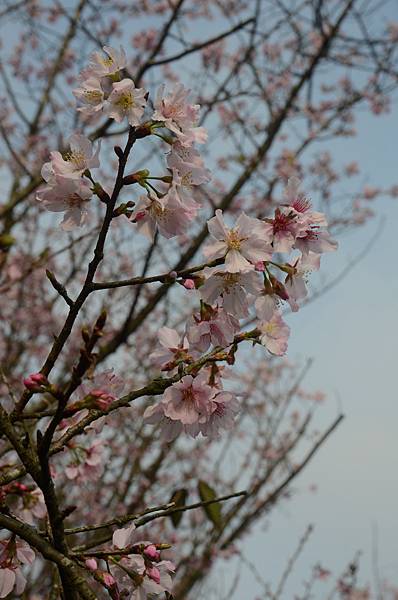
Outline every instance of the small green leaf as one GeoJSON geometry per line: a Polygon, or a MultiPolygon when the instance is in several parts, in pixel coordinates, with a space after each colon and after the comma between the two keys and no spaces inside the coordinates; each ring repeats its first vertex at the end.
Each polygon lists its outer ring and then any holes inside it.
{"type": "MultiPolygon", "coordinates": [[[[174,491],[170,499],[170,502],[174,502],[177,507],[181,507],[186,505],[186,501],[188,496],[188,491],[184,488],[178,489],[174,491]]],[[[184,513],[182,512],[171,513],[170,517],[174,527],[178,527],[184,513]]]]}
{"type": "MultiPolygon", "coordinates": [[[[222,517],[221,508],[219,503],[214,503],[208,505],[202,506],[209,520],[214,524],[217,529],[222,529],[222,517]]],[[[198,491],[200,498],[203,502],[207,502],[213,500],[217,498],[216,492],[205,482],[201,480],[198,483],[198,491]]]]}

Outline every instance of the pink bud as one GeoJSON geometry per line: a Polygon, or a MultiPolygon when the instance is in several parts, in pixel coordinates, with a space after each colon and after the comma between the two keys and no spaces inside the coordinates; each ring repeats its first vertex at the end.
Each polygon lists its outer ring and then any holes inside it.
{"type": "Polygon", "coordinates": [[[160,556],[160,554],[155,545],[153,544],[151,544],[144,549],[144,555],[151,559],[152,560],[159,560],[160,556]]]}
{"type": "Polygon", "coordinates": [[[173,279],[176,279],[178,275],[176,271],[172,271],[169,273],[169,277],[173,279]]]}
{"type": "Polygon", "coordinates": [[[115,580],[113,576],[109,573],[103,573],[103,580],[105,585],[109,587],[110,587],[115,584],[115,580]]]}
{"type": "Polygon", "coordinates": [[[191,290],[195,288],[195,284],[193,280],[191,279],[186,279],[183,283],[183,285],[186,289],[191,290]]]}
{"type": "Polygon", "coordinates": [[[97,568],[97,561],[93,558],[88,558],[90,559],[86,559],[85,564],[88,569],[92,571],[95,571],[97,568]]]}
{"type": "Polygon", "coordinates": [[[160,572],[158,568],[153,566],[153,567],[150,568],[146,570],[146,573],[149,578],[150,578],[158,584],[160,583],[160,572]]]}
{"type": "Polygon", "coordinates": [[[47,384],[47,378],[41,373],[33,373],[23,380],[25,387],[31,391],[39,391],[41,386],[47,384]]]}

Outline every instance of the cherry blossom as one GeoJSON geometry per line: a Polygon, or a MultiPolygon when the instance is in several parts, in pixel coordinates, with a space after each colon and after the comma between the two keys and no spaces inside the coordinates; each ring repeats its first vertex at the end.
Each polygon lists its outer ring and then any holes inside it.
{"type": "Polygon", "coordinates": [[[122,81],[113,83],[112,91],[105,103],[104,108],[105,113],[119,123],[126,117],[131,126],[135,126],[139,125],[146,103],[145,95],[146,91],[142,88],[135,88],[134,82],[130,79],[123,79],[122,81]]]}
{"type": "Polygon", "coordinates": [[[158,229],[161,235],[167,238],[171,238],[184,233],[197,212],[191,208],[183,209],[174,189],[170,188],[169,193],[161,198],[156,198],[152,196],[141,196],[138,201],[134,211],[131,217],[132,222],[136,223],[138,231],[153,241],[156,230],[158,229]]]}
{"type": "Polygon", "coordinates": [[[96,51],[90,55],[90,61],[88,67],[82,71],[82,77],[86,78],[93,77],[105,77],[114,75],[126,67],[127,63],[127,58],[124,50],[121,46],[119,51],[108,46],[104,46],[103,51],[106,55],[105,57],[103,53],[96,51]]]}
{"type": "Polygon", "coordinates": [[[270,260],[272,257],[272,249],[261,221],[247,216],[246,214],[242,212],[233,228],[228,228],[223,221],[222,211],[218,209],[215,216],[208,221],[208,228],[211,235],[215,241],[207,244],[203,249],[203,253],[207,260],[211,261],[220,258],[225,257],[225,270],[232,273],[243,271],[253,270],[255,262],[270,260]]]}
{"type": "Polygon", "coordinates": [[[279,312],[275,312],[271,319],[259,323],[258,327],[260,331],[260,338],[261,344],[265,346],[270,353],[281,357],[287,351],[287,342],[290,332],[290,328],[283,320],[279,312]]]}
{"type": "Polygon", "coordinates": [[[165,126],[176,135],[183,146],[190,146],[195,142],[200,143],[204,143],[208,137],[203,127],[197,127],[197,123],[199,118],[200,105],[193,105],[188,102],[188,98],[190,94],[190,90],[186,89],[182,84],[177,84],[171,92],[164,96],[165,89],[165,85],[160,86],[154,104],[155,110],[152,116],[153,120],[163,122],[165,126]]]}
{"type": "Polygon", "coordinates": [[[240,330],[239,322],[236,317],[228,313],[221,309],[214,309],[208,306],[202,310],[200,315],[193,315],[192,323],[188,328],[188,339],[191,347],[201,352],[205,352],[211,345],[225,347],[229,345],[233,342],[235,334],[240,330]]]}
{"type": "Polygon", "coordinates": [[[75,98],[83,104],[76,109],[86,115],[92,115],[100,111],[104,108],[105,96],[104,91],[99,80],[93,77],[89,77],[89,78],[81,82],[80,86],[72,91],[75,98]]]}
{"type": "Polygon", "coordinates": [[[162,402],[164,406],[164,412],[165,416],[175,421],[179,421],[184,425],[190,425],[198,422],[202,423],[206,421],[215,408],[213,401],[214,391],[206,382],[207,378],[205,374],[199,374],[195,379],[190,375],[184,376],[180,381],[167,388],[163,395],[162,402]]]}
{"type": "Polygon", "coordinates": [[[165,591],[171,592],[172,588],[172,580],[170,575],[175,569],[174,565],[169,561],[162,561],[155,563],[145,560],[144,556],[136,555],[130,555],[121,559],[118,564],[112,568],[112,572],[117,583],[119,592],[121,597],[129,598],[129,600],[144,600],[155,595],[164,594],[165,591]]]}
{"type": "Polygon", "coordinates": [[[87,169],[98,168],[100,164],[99,161],[100,143],[98,143],[95,153],[93,150],[93,146],[89,139],[82,135],[78,134],[73,134],[68,141],[70,148],[70,152],[63,156],[57,151],[50,152],[51,160],[51,167],[47,167],[55,174],[70,178],[79,178],[87,169]]]}
{"type": "Polygon", "coordinates": [[[288,294],[288,301],[293,311],[296,312],[299,308],[298,301],[306,298],[308,293],[306,283],[308,276],[311,272],[319,270],[320,266],[320,255],[308,251],[308,254],[302,255],[295,263],[292,268],[292,272],[287,275],[285,282],[285,288],[288,294]]]}
{"type": "Polygon", "coordinates": [[[154,362],[154,364],[163,370],[169,370],[176,365],[177,361],[184,360],[190,357],[188,353],[189,347],[188,339],[185,335],[181,337],[176,330],[166,327],[159,328],[158,334],[159,342],[163,348],[156,350],[150,355],[150,359],[154,362]]]}
{"type": "Polygon", "coordinates": [[[249,312],[249,307],[252,303],[254,299],[261,291],[261,286],[258,274],[253,271],[231,273],[229,272],[206,268],[203,273],[206,277],[204,284],[200,286],[199,291],[201,297],[207,304],[214,304],[220,297],[222,300],[222,305],[225,311],[240,319],[248,316],[249,312]]]}
{"type": "Polygon", "coordinates": [[[205,437],[212,439],[219,439],[224,430],[231,430],[235,425],[235,419],[240,410],[240,405],[235,395],[230,392],[225,391],[221,391],[214,396],[213,401],[217,407],[215,409],[211,414],[205,423],[196,423],[187,427],[187,432],[195,438],[200,433],[205,437]]]}
{"type": "Polygon", "coordinates": [[[178,174],[179,180],[179,185],[186,186],[194,186],[209,182],[211,178],[210,171],[204,167],[204,163],[202,158],[197,150],[191,147],[186,147],[178,141],[171,145],[171,151],[167,158],[167,163],[170,169],[172,169],[174,174],[178,174]]]}
{"type": "Polygon", "coordinates": [[[72,453],[71,460],[65,469],[65,473],[69,480],[77,479],[82,481],[91,479],[95,480],[102,472],[104,464],[103,459],[103,440],[99,439],[94,439],[87,448],[80,446],[76,446],[72,448],[72,453]]]}
{"type": "Polygon", "coordinates": [[[170,442],[180,435],[183,430],[183,426],[181,422],[172,419],[165,415],[166,404],[160,402],[157,404],[147,407],[144,413],[143,418],[146,423],[156,425],[160,425],[161,431],[161,438],[166,442],[170,442]]]}
{"type": "Polygon", "coordinates": [[[15,592],[18,596],[22,594],[26,585],[26,580],[21,569],[21,565],[31,565],[35,558],[35,553],[25,541],[17,540],[14,536],[9,539],[0,541],[0,598],[5,598],[15,587],[15,592]]]}
{"type": "Polygon", "coordinates": [[[121,395],[125,387],[125,381],[114,373],[113,369],[109,369],[95,375],[91,380],[87,380],[78,387],[75,393],[75,397],[81,400],[91,397],[95,398],[97,405],[103,409],[107,408],[111,402],[121,395]]]}
{"type": "Polygon", "coordinates": [[[89,183],[81,179],[73,179],[61,176],[56,176],[55,179],[51,179],[50,184],[37,192],[36,198],[49,212],[66,212],[60,226],[66,231],[69,231],[76,227],[86,224],[89,212],[87,206],[90,199],[93,193],[89,183]]]}

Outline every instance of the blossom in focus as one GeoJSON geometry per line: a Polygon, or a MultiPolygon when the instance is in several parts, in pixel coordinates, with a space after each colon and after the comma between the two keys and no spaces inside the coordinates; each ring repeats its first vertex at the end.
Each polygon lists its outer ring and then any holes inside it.
{"type": "Polygon", "coordinates": [[[288,294],[288,301],[293,312],[296,312],[299,308],[298,301],[307,297],[308,293],[306,283],[308,276],[311,272],[319,270],[320,266],[320,254],[310,253],[301,256],[292,268],[293,272],[287,275],[285,282],[285,288],[288,294]]]}
{"type": "Polygon", "coordinates": [[[199,374],[195,379],[190,375],[185,376],[178,382],[167,388],[163,395],[162,402],[164,405],[164,412],[165,416],[173,420],[179,421],[184,425],[190,425],[197,422],[205,422],[213,411],[215,407],[212,401],[215,394],[213,389],[206,383],[207,378],[205,374],[199,374]]]}
{"type": "Polygon", "coordinates": [[[255,263],[272,259],[272,248],[268,239],[262,222],[257,219],[248,217],[246,214],[242,212],[233,228],[229,228],[225,225],[222,214],[222,211],[218,209],[215,216],[208,221],[208,228],[211,235],[215,241],[211,241],[203,248],[203,253],[207,260],[211,261],[220,258],[225,257],[225,270],[232,273],[243,271],[253,270],[255,263]]]}
{"type": "Polygon", "coordinates": [[[172,144],[171,151],[167,157],[167,164],[171,170],[175,170],[180,178],[180,185],[187,186],[201,185],[201,184],[210,182],[211,176],[210,171],[204,167],[203,159],[197,150],[191,147],[185,147],[178,141],[172,144]]]}
{"type": "Polygon", "coordinates": [[[82,81],[80,86],[72,91],[75,98],[83,104],[76,109],[86,115],[91,115],[103,109],[105,100],[105,94],[100,82],[97,78],[90,77],[86,80],[82,81]]]}
{"type": "Polygon", "coordinates": [[[193,105],[188,102],[188,98],[190,94],[190,90],[186,89],[182,84],[177,84],[172,91],[165,95],[165,85],[161,85],[154,103],[155,110],[152,116],[152,120],[163,122],[165,126],[176,135],[183,146],[192,146],[193,143],[204,143],[207,138],[207,133],[203,127],[197,127],[197,123],[199,119],[200,105],[193,105]]]}
{"type": "Polygon", "coordinates": [[[166,327],[161,327],[158,332],[158,336],[162,349],[155,350],[150,356],[155,365],[162,369],[167,369],[168,365],[173,366],[176,361],[188,359],[188,354],[189,344],[186,336],[180,337],[176,330],[166,327]]]}
{"type": "Polygon", "coordinates": [[[260,338],[261,344],[265,346],[270,353],[281,357],[286,352],[288,345],[288,340],[290,332],[290,328],[283,320],[279,312],[275,312],[270,320],[258,323],[258,328],[260,331],[260,338]]]}
{"type": "Polygon", "coordinates": [[[105,103],[104,108],[105,113],[119,123],[126,117],[131,126],[138,126],[145,109],[146,101],[145,96],[147,91],[142,88],[136,88],[132,79],[123,79],[122,81],[113,83],[112,91],[105,103]]]}
{"type": "Polygon", "coordinates": [[[66,212],[60,226],[66,231],[70,231],[74,228],[85,224],[89,213],[87,206],[93,192],[92,191],[89,183],[82,179],[77,179],[61,176],[57,176],[50,179],[50,184],[37,192],[36,198],[49,212],[66,212]]]}
{"type": "Polygon", "coordinates": [[[99,159],[100,143],[98,143],[95,153],[93,150],[93,145],[88,138],[79,134],[73,134],[69,139],[70,152],[63,157],[60,152],[54,151],[50,153],[51,159],[50,173],[52,168],[54,175],[59,175],[70,178],[80,178],[86,169],[98,168],[100,164],[99,159]]]}
{"type": "Polygon", "coordinates": [[[299,250],[304,254],[314,253],[319,254],[326,252],[336,251],[338,247],[338,242],[332,239],[328,231],[318,229],[314,227],[306,230],[305,235],[298,236],[293,247],[299,250]]]}
{"type": "Polygon", "coordinates": [[[190,222],[194,218],[196,211],[189,208],[184,209],[176,196],[175,191],[171,188],[167,194],[161,198],[157,198],[150,196],[141,196],[137,203],[134,211],[131,217],[132,222],[136,223],[138,231],[153,241],[156,230],[158,229],[161,235],[169,239],[185,232],[190,222]]]}
{"type": "Polygon", "coordinates": [[[311,211],[312,206],[310,201],[301,190],[301,181],[296,177],[290,177],[284,191],[285,197],[288,203],[288,207],[297,213],[297,215],[302,222],[310,224],[315,224],[319,226],[327,226],[326,216],[323,213],[311,211]]]}
{"type": "Polygon", "coordinates": [[[206,281],[199,289],[199,293],[202,299],[208,304],[213,304],[220,298],[222,298],[222,304],[225,311],[233,315],[238,319],[247,317],[249,313],[249,307],[255,298],[261,291],[261,286],[258,274],[254,271],[239,272],[233,273],[207,268],[202,272],[206,277],[206,281]]]}
{"type": "Polygon", "coordinates": [[[212,439],[218,439],[221,435],[221,431],[226,430],[230,430],[234,427],[236,415],[239,413],[240,407],[239,403],[235,395],[230,392],[225,391],[221,391],[214,396],[213,401],[216,406],[214,411],[210,415],[208,420],[204,423],[197,423],[187,427],[187,432],[195,438],[200,433],[205,437],[212,439]]]}
{"type": "Polygon", "coordinates": [[[217,346],[226,347],[234,341],[234,336],[240,329],[239,322],[236,317],[228,313],[221,309],[213,309],[208,305],[201,315],[194,315],[192,323],[188,328],[188,339],[191,346],[196,350],[200,352],[206,352],[210,345],[217,346]]]}

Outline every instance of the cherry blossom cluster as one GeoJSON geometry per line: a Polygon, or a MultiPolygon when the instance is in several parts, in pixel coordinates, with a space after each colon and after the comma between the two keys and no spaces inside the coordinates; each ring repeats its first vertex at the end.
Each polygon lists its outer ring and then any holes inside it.
{"type": "MultiPolygon", "coordinates": [[[[327,223],[324,215],[311,210],[311,204],[301,191],[299,179],[291,178],[285,190],[286,203],[276,210],[273,218],[259,220],[242,213],[231,227],[227,225],[220,210],[207,222],[211,239],[202,252],[209,263],[221,261],[220,265],[204,268],[186,288],[196,288],[200,298],[200,312],[193,315],[181,339],[176,331],[164,328],[159,331],[159,340],[163,349],[152,354],[153,362],[163,370],[172,371],[178,366],[189,365],[210,349],[217,354],[218,349],[230,349],[224,360],[233,363],[237,337],[241,329],[240,320],[249,318],[253,306],[256,323],[255,338],[272,354],[280,356],[286,352],[290,329],[282,318],[281,305],[285,300],[294,312],[299,309],[299,302],[308,297],[306,282],[309,272],[319,270],[321,253],[336,250],[337,245],[325,228],[327,223]],[[276,262],[276,257],[296,250],[299,254],[289,262],[276,262]],[[283,273],[283,281],[277,277],[277,273],[283,273]]],[[[169,441],[182,431],[194,437],[200,433],[205,436],[218,437],[221,429],[230,429],[239,406],[235,395],[222,389],[222,379],[214,364],[210,370],[203,370],[194,378],[189,374],[166,390],[160,403],[146,409],[145,418],[150,423],[161,423],[164,437],[169,441]]]]}
{"type": "Polygon", "coordinates": [[[86,568],[93,572],[96,578],[109,592],[112,598],[128,598],[132,600],[141,600],[171,591],[172,587],[172,581],[170,573],[174,573],[175,567],[171,561],[161,559],[161,547],[149,541],[136,540],[135,527],[134,523],[124,528],[115,530],[112,538],[113,548],[109,552],[103,551],[101,559],[107,564],[107,571],[103,569],[96,558],[92,557],[86,558],[85,563],[86,568]]]}
{"type": "MultiPolygon", "coordinates": [[[[162,328],[158,334],[162,349],[152,354],[155,366],[179,378],[166,389],[160,402],[146,410],[145,419],[150,423],[160,423],[164,437],[170,441],[183,431],[191,436],[219,437],[221,430],[232,428],[239,406],[235,393],[223,390],[220,360],[233,364],[238,342],[248,339],[263,345],[273,355],[282,356],[286,351],[290,329],[281,316],[282,303],[286,301],[295,312],[308,293],[306,283],[308,274],[319,269],[321,254],[337,249],[337,244],[328,234],[325,215],[312,210],[311,203],[300,188],[300,181],[294,177],[288,180],[283,204],[275,209],[273,218],[257,219],[241,213],[234,224],[227,222],[219,208],[207,223],[210,239],[203,251],[206,262],[202,270],[179,280],[187,290],[195,290],[200,305],[187,324],[182,336],[170,328],[162,328]],[[255,330],[250,333],[242,329],[242,320],[255,322],[255,330]]],[[[81,104],[78,109],[86,114],[93,114],[101,110],[118,122],[126,119],[132,131],[139,131],[138,138],[150,135],[158,136],[171,147],[167,157],[167,175],[152,178],[147,168],[123,177],[122,187],[137,183],[147,192],[133,204],[134,210],[115,211],[114,216],[125,214],[141,233],[153,240],[156,231],[167,239],[186,233],[192,221],[197,218],[200,206],[194,198],[193,187],[210,181],[210,174],[194,144],[206,142],[206,131],[198,125],[200,107],[189,102],[189,90],[179,83],[167,94],[163,84],[158,91],[150,118],[143,122],[148,93],[123,76],[126,60],[125,51],[104,47],[104,53],[94,52],[88,67],[80,73],[81,86],[73,92],[81,104]],[[167,128],[168,136],[158,132],[167,128]]],[[[51,152],[51,161],[43,166],[42,175],[48,185],[36,195],[47,210],[66,212],[62,225],[65,230],[86,223],[88,201],[94,193],[106,204],[111,198],[93,178],[90,170],[99,166],[99,144],[95,150],[89,140],[75,133],[70,139],[70,151],[64,156],[58,152],[51,152]]],[[[69,476],[74,477],[101,464],[95,447],[83,450],[87,460],[68,467],[69,476]]],[[[99,407],[106,408],[114,396],[101,388],[92,392],[90,397],[99,407]]],[[[178,280],[178,274],[171,273],[169,277],[178,280]]],[[[33,380],[30,385],[41,385],[33,380]]]]}

